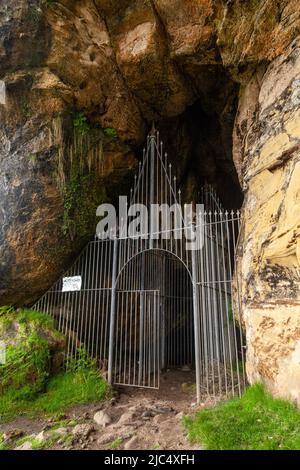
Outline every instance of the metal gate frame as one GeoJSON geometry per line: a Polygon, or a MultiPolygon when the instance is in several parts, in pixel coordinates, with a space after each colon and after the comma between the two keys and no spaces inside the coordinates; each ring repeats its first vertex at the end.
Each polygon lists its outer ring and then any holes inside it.
{"type": "MultiPolygon", "coordinates": [[[[118,283],[119,275],[131,259],[140,254],[160,250],[173,256],[181,262],[190,278],[192,288],[195,367],[198,403],[205,396],[227,396],[240,395],[245,387],[244,344],[240,314],[239,301],[233,306],[232,297],[235,262],[234,254],[240,227],[240,212],[224,211],[213,187],[205,186],[200,193],[200,203],[204,203],[204,209],[199,220],[203,231],[204,245],[201,250],[186,250],[185,231],[195,228],[195,221],[188,227],[182,227],[182,237],[178,238],[178,232],[170,228],[166,239],[166,230],[154,231],[151,219],[149,223],[150,231],[137,237],[122,236],[124,222],[120,220],[118,232],[113,239],[97,239],[91,241],[69,270],[44,295],[33,307],[46,312],[57,320],[58,328],[67,336],[67,362],[76,355],[78,346],[84,345],[88,353],[99,361],[102,370],[107,372],[109,382],[114,384],[114,349],[117,317],[118,283]],[[79,292],[63,292],[63,277],[80,275],[83,283],[79,292]]],[[[139,166],[134,186],[130,193],[130,203],[155,204],[181,204],[181,192],[177,190],[177,179],[172,177],[172,168],[169,164],[157,131],[153,131],[148,137],[143,159],[139,166]]],[[[143,271],[136,272],[135,283],[141,282],[143,271]]],[[[140,285],[138,290],[157,291],[157,286],[144,288],[140,285]]],[[[128,290],[132,292],[138,289],[132,284],[128,290]]],[[[238,290],[238,277],[235,283],[238,290]]],[[[238,291],[234,298],[239,299],[238,291]]]]}

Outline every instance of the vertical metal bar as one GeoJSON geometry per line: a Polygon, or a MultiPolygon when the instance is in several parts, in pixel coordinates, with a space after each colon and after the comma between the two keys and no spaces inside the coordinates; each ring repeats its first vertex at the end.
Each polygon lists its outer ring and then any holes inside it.
{"type": "Polygon", "coordinates": [[[150,249],[153,248],[153,235],[154,229],[153,222],[151,215],[151,208],[153,203],[154,205],[154,201],[155,179],[155,131],[153,130],[151,135],[150,138],[150,241],[149,239],[150,245],[150,249]]]}
{"type": "Polygon", "coordinates": [[[195,356],[196,378],[196,385],[197,399],[197,403],[199,403],[201,398],[200,379],[200,361],[201,359],[200,354],[201,354],[199,342],[199,334],[200,330],[199,317],[199,307],[198,292],[197,279],[196,268],[197,270],[196,261],[197,263],[196,256],[196,250],[191,250],[192,266],[192,272],[193,294],[193,303],[194,325],[195,347],[195,356]]]}
{"type": "Polygon", "coordinates": [[[229,324],[230,320],[229,315],[229,310],[228,293],[227,284],[226,265],[225,246],[224,223],[223,214],[224,213],[220,212],[220,217],[221,239],[222,254],[223,274],[223,278],[225,294],[225,312],[226,318],[228,349],[229,352],[230,366],[231,377],[232,393],[234,396],[234,383],[233,370],[232,349],[231,338],[229,324]]]}
{"type": "Polygon", "coordinates": [[[141,256],[142,257],[141,262],[141,282],[140,305],[140,310],[139,321],[140,325],[139,332],[139,364],[138,383],[140,386],[141,382],[143,366],[143,340],[144,320],[145,298],[145,293],[143,292],[145,288],[145,259],[146,255],[144,251],[141,256]]]}
{"type": "Polygon", "coordinates": [[[228,391],[227,374],[227,352],[225,339],[224,332],[224,318],[225,318],[223,306],[222,286],[221,271],[221,264],[220,253],[221,247],[219,239],[220,223],[219,217],[219,213],[215,212],[216,228],[216,242],[217,248],[216,252],[217,266],[217,277],[218,285],[219,299],[220,319],[221,327],[220,332],[221,336],[223,355],[224,377],[225,392],[227,396],[228,391]]]}
{"type": "Polygon", "coordinates": [[[113,364],[114,342],[115,316],[116,314],[116,289],[117,267],[118,245],[118,240],[115,236],[113,244],[113,264],[112,277],[111,298],[110,321],[109,347],[108,368],[108,382],[112,385],[112,370],[113,364]]]}
{"type": "Polygon", "coordinates": [[[165,345],[166,338],[165,340],[166,332],[166,317],[165,302],[166,288],[165,282],[166,272],[166,258],[165,253],[162,253],[161,261],[162,263],[162,276],[160,286],[161,287],[160,294],[161,319],[161,361],[160,368],[161,366],[164,370],[166,366],[166,343],[165,345]]]}

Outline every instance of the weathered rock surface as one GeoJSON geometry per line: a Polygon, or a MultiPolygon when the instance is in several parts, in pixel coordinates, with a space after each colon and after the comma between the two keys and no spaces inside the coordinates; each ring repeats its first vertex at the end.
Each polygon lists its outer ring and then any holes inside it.
{"type": "Polygon", "coordinates": [[[263,74],[252,78],[242,91],[236,123],[236,132],[239,136],[239,144],[235,155],[245,193],[243,230],[240,242],[239,273],[241,277],[243,313],[247,335],[247,372],[251,382],[264,381],[274,393],[292,398],[300,404],[300,363],[299,359],[300,329],[299,307],[300,303],[300,157],[300,54],[299,41],[294,41],[285,54],[272,61],[263,74]]]}
{"type": "Polygon", "coordinates": [[[87,423],[83,423],[85,424],[78,424],[73,428],[72,433],[73,434],[77,436],[82,436],[88,438],[94,431],[94,427],[91,425],[87,423]]]}
{"type": "Polygon", "coordinates": [[[238,190],[237,178],[231,162],[231,137],[233,128],[233,157],[245,197],[243,229],[240,244],[238,272],[242,290],[242,310],[248,342],[248,375],[251,381],[262,380],[276,393],[292,397],[300,403],[299,339],[299,259],[300,255],[299,234],[299,155],[300,123],[299,30],[300,24],[299,1],[251,0],[161,0],[137,1],[93,0],[46,2],[35,0],[4,0],[0,8],[0,304],[29,304],[49,287],[93,233],[96,225],[95,207],[104,200],[112,199],[125,188],[129,172],[136,164],[136,153],[152,120],[159,121],[169,146],[182,156],[175,162],[188,199],[201,180],[218,182],[232,207],[238,190]],[[74,114],[87,118],[90,124],[84,137],[80,126],[74,129],[74,114]],[[83,142],[83,151],[79,154],[73,150],[79,142],[83,142]],[[115,130],[112,138],[104,129],[115,130]]]}

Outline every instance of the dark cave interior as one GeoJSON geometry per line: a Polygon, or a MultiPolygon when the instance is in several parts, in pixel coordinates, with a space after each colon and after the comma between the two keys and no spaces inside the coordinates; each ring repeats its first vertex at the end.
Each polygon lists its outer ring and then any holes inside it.
{"type": "MultiPolygon", "coordinates": [[[[155,120],[155,125],[159,131],[170,161],[176,173],[178,185],[182,190],[183,202],[198,201],[199,188],[206,184],[213,185],[225,209],[234,210],[241,208],[244,199],[233,160],[233,144],[232,137],[237,107],[239,86],[226,76],[223,71],[218,68],[213,68],[207,79],[211,85],[209,89],[198,91],[198,99],[186,109],[181,115],[169,118],[162,117],[155,120]]],[[[137,153],[139,160],[143,154],[140,148],[137,153]]],[[[149,123],[148,130],[150,131],[152,124],[149,123]]]]}

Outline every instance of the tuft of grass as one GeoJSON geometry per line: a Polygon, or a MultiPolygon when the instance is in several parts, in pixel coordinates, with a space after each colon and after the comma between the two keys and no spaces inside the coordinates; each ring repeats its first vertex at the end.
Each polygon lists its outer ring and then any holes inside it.
{"type": "Polygon", "coordinates": [[[13,306],[1,306],[0,309],[0,317],[14,312],[15,310],[13,306]]]}
{"type": "Polygon", "coordinates": [[[122,438],[116,438],[110,445],[110,449],[112,450],[116,450],[119,449],[123,442],[122,438]]]}
{"type": "Polygon", "coordinates": [[[188,431],[189,439],[193,442],[203,444],[207,450],[293,450],[300,449],[300,413],[296,407],[287,401],[279,399],[275,399],[267,393],[261,384],[256,384],[249,388],[240,399],[234,399],[209,409],[197,413],[191,417],[184,417],[184,423],[188,431]]]}
{"type": "Polygon", "coordinates": [[[79,371],[62,373],[52,378],[49,382],[46,393],[39,396],[35,402],[33,409],[37,412],[40,410],[45,413],[50,414],[62,412],[67,408],[78,404],[82,404],[95,401],[101,401],[107,397],[109,388],[107,383],[101,378],[99,373],[97,370],[89,369],[83,369],[79,371]]]}
{"type": "Polygon", "coordinates": [[[109,396],[110,390],[109,386],[100,375],[98,370],[89,368],[75,371],[62,372],[50,378],[45,392],[36,396],[34,399],[16,399],[16,395],[10,390],[6,393],[0,396],[0,417],[4,420],[10,420],[19,415],[25,415],[31,417],[42,415],[57,415],[64,412],[67,408],[76,405],[99,401],[103,400],[109,396]]]}
{"type": "Polygon", "coordinates": [[[0,451],[4,450],[8,450],[9,448],[4,442],[4,437],[3,433],[0,432],[0,451]]]}
{"type": "Polygon", "coordinates": [[[32,450],[43,450],[49,448],[55,442],[55,438],[53,437],[46,440],[41,441],[33,437],[29,436],[25,436],[25,437],[18,439],[14,445],[14,447],[18,447],[27,442],[31,443],[32,447],[32,450]]]}

